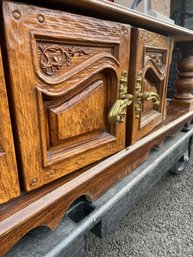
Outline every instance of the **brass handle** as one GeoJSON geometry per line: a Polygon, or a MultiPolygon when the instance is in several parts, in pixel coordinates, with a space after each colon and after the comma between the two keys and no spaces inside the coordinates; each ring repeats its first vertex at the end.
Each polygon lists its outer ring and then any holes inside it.
{"type": "Polygon", "coordinates": [[[148,92],[143,92],[142,94],[142,72],[140,71],[137,76],[136,91],[136,95],[135,112],[135,117],[138,118],[140,117],[141,109],[141,104],[142,100],[151,101],[152,101],[153,105],[155,105],[159,106],[160,104],[160,99],[159,95],[155,92],[152,91],[148,92]]]}
{"type": "Polygon", "coordinates": [[[122,74],[120,82],[120,97],[111,108],[108,115],[108,119],[109,123],[114,124],[118,123],[119,122],[124,122],[126,115],[126,107],[132,103],[133,97],[132,95],[128,94],[127,93],[127,73],[125,70],[122,74]]]}
{"type": "Polygon", "coordinates": [[[158,94],[155,92],[151,91],[149,92],[144,92],[142,97],[143,97],[144,100],[148,100],[152,101],[153,105],[159,105],[160,103],[160,98],[158,94]]]}

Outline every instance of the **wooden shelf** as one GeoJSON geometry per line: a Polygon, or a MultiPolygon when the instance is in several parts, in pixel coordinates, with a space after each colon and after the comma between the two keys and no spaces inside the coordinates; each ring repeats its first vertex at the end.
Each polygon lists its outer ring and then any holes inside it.
{"type": "MultiPolygon", "coordinates": [[[[77,1],[65,0],[52,0],[48,1],[40,0],[33,0],[29,3],[39,6],[44,6],[49,7],[53,9],[58,9],[67,11],[75,13],[84,14],[88,15],[92,17],[101,18],[109,20],[114,21],[125,23],[142,28],[147,29],[151,31],[160,33],[169,36],[173,36],[176,41],[193,41],[193,31],[177,25],[169,23],[141,13],[136,11],[134,11],[129,8],[104,0],[81,0],[77,1]]],[[[24,3],[28,3],[28,0],[23,0],[24,3]]],[[[14,3],[18,1],[13,0],[14,3]]]]}

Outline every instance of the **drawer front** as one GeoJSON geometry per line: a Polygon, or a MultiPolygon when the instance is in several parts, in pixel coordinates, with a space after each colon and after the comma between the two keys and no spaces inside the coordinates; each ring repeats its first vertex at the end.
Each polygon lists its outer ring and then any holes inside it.
{"type": "Polygon", "coordinates": [[[125,147],[125,121],[114,124],[108,122],[108,114],[111,107],[120,96],[120,86],[122,74],[128,71],[129,56],[130,26],[71,14],[59,11],[51,10],[9,2],[3,2],[3,10],[6,39],[11,77],[11,88],[14,100],[19,144],[26,190],[31,190],[101,159],[118,151],[125,147]]]}
{"type": "Polygon", "coordinates": [[[2,62],[1,47],[0,49],[0,119],[1,123],[0,130],[0,204],[5,202],[12,198],[18,196],[20,192],[19,185],[15,155],[13,140],[11,125],[10,116],[8,105],[7,95],[5,85],[3,66],[2,62]]]}
{"type": "Polygon", "coordinates": [[[154,33],[142,29],[132,28],[131,55],[130,62],[129,85],[129,91],[134,95],[133,108],[129,108],[128,123],[127,121],[128,132],[127,139],[129,144],[134,143],[148,133],[160,123],[163,121],[166,115],[166,95],[170,62],[173,48],[173,44],[170,38],[154,33]]]}

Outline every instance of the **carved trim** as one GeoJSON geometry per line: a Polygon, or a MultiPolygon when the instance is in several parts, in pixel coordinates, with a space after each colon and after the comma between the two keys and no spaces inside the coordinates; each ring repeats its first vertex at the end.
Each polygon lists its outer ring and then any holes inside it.
{"type": "Polygon", "coordinates": [[[166,74],[166,66],[164,63],[161,69],[158,66],[152,58],[148,55],[145,57],[143,72],[145,74],[148,69],[151,69],[159,79],[159,80],[163,80],[165,78],[166,74]]]}
{"type": "Polygon", "coordinates": [[[58,88],[48,87],[41,84],[37,85],[38,89],[43,92],[47,95],[52,96],[62,96],[63,94],[70,93],[70,91],[80,84],[85,83],[88,79],[89,78],[85,76],[81,76],[84,69],[85,74],[88,69],[90,76],[90,77],[106,69],[109,69],[116,73],[116,70],[119,66],[119,62],[110,54],[106,54],[102,53],[96,55],[85,61],[84,60],[84,65],[80,65],[76,67],[76,69],[68,71],[57,76],[46,76],[41,72],[37,69],[36,72],[37,76],[44,82],[48,84],[54,85],[55,84],[61,84],[56,86],[58,88]],[[66,86],[64,82],[68,82],[68,86],[66,86]]]}
{"type": "MultiPolygon", "coordinates": [[[[53,229],[59,224],[67,209],[74,200],[77,199],[77,195],[88,195],[92,201],[104,193],[104,189],[98,181],[100,179],[107,180],[109,189],[116,180],[118,175],[120,180],[122,177],[127,175],[132,170],[136,168],[131,161],[131,155],[138,153],[142,156],[142,163],[145,159],[143,158],[155,144],[159,145],[172,133],[176,132],[183,128],[185,123],[191,122],[193,115],[193,111],[187,113],[183,112],[183,115],[173,118],[174,120],[166,125],[164,130],[161,128],[151,134],[132,146],[121,152],[117,153],[117,158],[111,156],[104,161],[93,168],[89,169],[79,176],[68,181],[64,177],[61,184],[61,180],[56,180],[46,191],[44,187],[35,190],[30,201],[28,195],[23,194],[17,204],[17,208],[13,207],[15,202],[6,206],[7,213],[11,213],[8,217],[2,212],[2,216],[1,227],[5,229],[0,231],[0,236],[1,254],[5,255],[8,250],[21,238],[28,232],[34,228],[45,225],[53,229]],[[85,188],[89,188],[90,180],[93,186],[90,189],[85,191],[85,188]],[[7,234],[11,239],[7,244],[7,234]],[[143,148],[145,143],[150,146],[143,148]],[[111,173],[111,179],[106,179],[111,173]],[[145,148],[145,155],[141,155],[144,151],[145,148]],[[112,168],[116,166],[119,170],[112,168]],[[128,169],[124,168],[128,165],[128,169]],[[97,190],[93,190],[94,186],[97,190]],[[22,206],[24,202],[26,206],[22,206]]],[[[134,165],[140,165],[141,163],[134,162],[134,165]]]]}
{"type": "Polygon", "coordinates": [[[163,53],[150,53],[149,56],[154,62],[158,67],[160,69],[162,69],[163,63],[163,53]]]}
{"type": "Polygon", "coordinates": [[[142,71],[139,71],[137,75],[136,84],[136,95],[135,110],[135,117],[138,118],[140,117],[141,109],[141,104],[142,88],[142,71]]]}
{"type": "MultiPolygon", "coordinates": [[[[60,92],[64,90],[64,84],[60,84],[70,79],[70,81],[73,73],[74,82],[72,84],[73,89],[78,80],[83,79],[81,76],[83,70],[89,69],[89,73],[93,71],[93,75],[104,68],[113,68],[115,71],[119,65],[119,61],[117,59],[113,54],[106,51],[106,48],[103,49],[104,45],[105,44],[93,42],[91,46],[89,42],[85,41],[83,46],[74,43],[74,49],[72,50],[70,45],[65,44],[65,38],[63,38],[63,35],[50,35],[49,39],[44,41],[41,39],[47,36],[40,33],[36,34],[32,33],[31,36],[32,51],[34,71],[36,75],[42,82],[48,84],[45,86],[42,83],[41,86],[42,90],[50,91],[51,94],[53,94],[53,88],[50,88],[47,85],[55,85],[57,84],[57,88],[54,89],[54,91],[60,92]],[[47,47],[52,45],[59,47],[59,56],[63,55],[63,48],[69,50],[68,56],[72,57],[69,62],[67,62],[71,64],[70,68],[65,62],[57,58],[56,58],[59,63],[56,63],[56,67],[54,67],[54,72],[50,71],[44,70],[44,64],[42,68],[40,63],[41,56],[47,47]],[[100,45],[100,51],[97,50],[100,45]],[[90,71],[90,67],[92,67],[92,71],[90,71]],[[34,44],[37,47],[33,47],[34,44]],[[41,44],[41,50],[39,47],[41,44]],[[75,58],[76,60],[72,62],[75,58]]],[[[115,52],[115,48],[119,47],[118,41],[113,41],[111,42],[105,42],[105,43],[109,49],[113,49],[113,52],[115,52]]],[[[72,86],[68,85],[68,89],[72,86]]],[[[63,57],[66,57],[65,53],[63,57]]]]}
{"type": "Polygon", "coordinates": [[[89,48],[90,47],[77,47],[73,46],[67,47],[61,45],[61,46],[54,44],[46,45],[46,46],[43,44],[39,44],[38,47],[41,53],[40,56],[40,61],[39,59],[41,69],[45,74],[51,76],[57,74],[57,71],[61,69],[63,67],[70,66],[72,58],[76,56],[89,55],[91,52],[89,48]]]}

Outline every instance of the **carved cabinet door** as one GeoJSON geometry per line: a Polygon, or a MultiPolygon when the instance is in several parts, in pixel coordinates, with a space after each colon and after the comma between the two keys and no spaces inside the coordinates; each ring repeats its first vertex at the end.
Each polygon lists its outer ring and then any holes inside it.
{"type": "Polygon", "coordinates": [[[124,117],[126,107],[129,103],[126,92],[127,76],[129,58],[130,26],[62,12],[17,3],[3,2],[3,9],[5,32],[11,78],[11,87],[14,103],[21,162],[26,190],[31,190],[108,156],[124,148],[126,133],[124,117]]]}
{"type": "Polygon", "coordinates": [[[17,167],[16,163],[14,147],[13,140],[11,125],[9,109],[8,105],[7,94],[5,86],[4,73],[3,68],[1,50],[0,46],[0,119],[1,123],[0,128],[0,204],[5,202],[12,198],[13,198],[19,195],[20,191],[17,171],[17,167]]]}
{"type": "Polygon", "coordinates": [[[138,28],[132,28],[131,37],[131,48],[130,67],[128,89],[134,95],[132,107],[129,107],[127,125],[127,136],[128,144],[132,144],[147,134],[160,123],[163,121],[166,115],[166,95],[170,61],[173,48],[173,44],[170,38],[138,28]]]}

